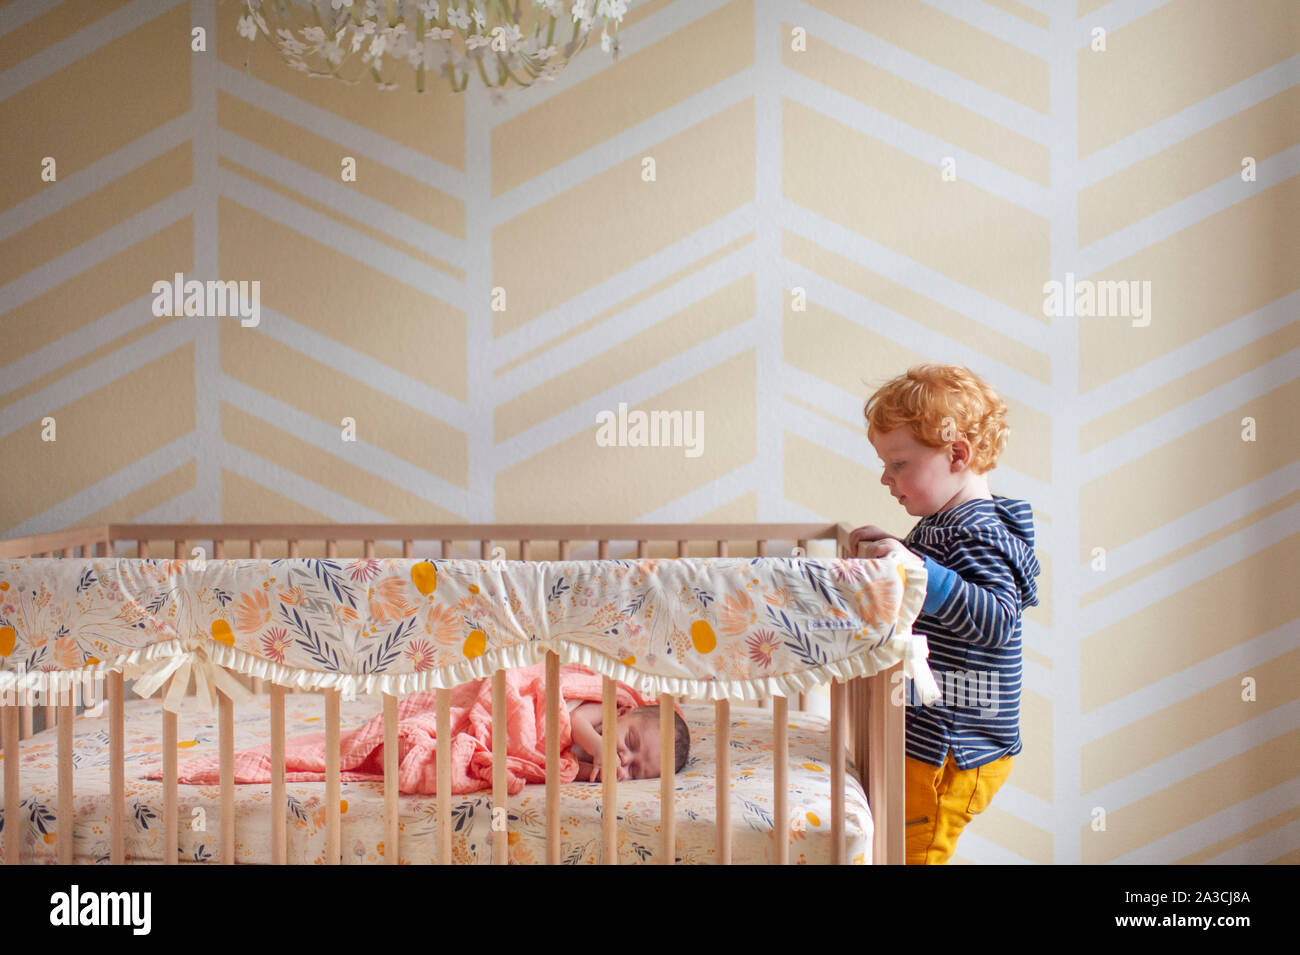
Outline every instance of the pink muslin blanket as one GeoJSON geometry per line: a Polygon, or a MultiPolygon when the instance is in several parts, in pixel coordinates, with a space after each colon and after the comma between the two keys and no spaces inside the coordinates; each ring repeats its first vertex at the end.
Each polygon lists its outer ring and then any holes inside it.
{"type": "MultiPolygon", "coordinates": [[[[509,794],[518,794],[525,784],[545,782],[545,664],[506,670],[507,718],[507,781],[509,794]]],[[[493,764],[492,703],[491,679],[485,678],[459,685],[450,691],[451,729],[451,792],[462,793],[491,789],[493,764]]],[[[398,783],[400,792],[433,794],[436,790],[436,695],[431,691],[406,696],[398,705],[398,783]]],[[[340,734],[340,778],[344,780],[383,780],[384,724],[382,713],[359,728],[340,734]]],[[[321,733],[286,739],[285,778],[289,781],[323,781],[325,777],[325,735],[321,733]]],[[[599,702],[602,697],[602,677],[580,666],[561,666],[560,698],[599,702]]],[[[234,778],[238,784],[271,781],[270,744],[235,753],[234,778]]],[[[568,706],[560,705],[560,782],[575,780],[579,765],[572,753],[572,732],[568,706]]],[[[179,783],[219,785],[219,756],[190,760],[179,769],[179,783]]],[[[656,702],[622,683],[616,683],[618,713],[656,702]]],[[[145,778],[161,779],[161,770],[145,778]]]]}

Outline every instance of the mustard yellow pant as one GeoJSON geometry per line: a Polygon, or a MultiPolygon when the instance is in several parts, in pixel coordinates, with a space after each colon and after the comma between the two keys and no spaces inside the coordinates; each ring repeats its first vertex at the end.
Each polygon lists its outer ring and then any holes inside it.
{"type": "Polygon", "coordinates": [[[926,864],[947,864],[955,849],[958,837],[974,816],[984,810],[1010,774],[1014,757],[1007,756],[982,766],[966,770],[958,769],[950,749],[945,765],[941,768],[906,756],[906,861],[907,865],[926,864]]]}

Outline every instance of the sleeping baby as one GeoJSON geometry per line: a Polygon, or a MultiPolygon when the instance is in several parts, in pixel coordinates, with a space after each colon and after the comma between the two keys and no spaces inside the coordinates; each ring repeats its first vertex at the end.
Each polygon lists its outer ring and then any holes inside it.
{"type": "MultiPolygon", "coordinates": [[[[659,705],[646,705],[628,711],[618,717],[616,727],[618,765],[616,780],[652,778],[660,776],[659,705]]],[[[602,749],[601,730],[603,711],[600,703],[574,699],[568,701],[573,737],[572,753],[579,763],[577,780],[594,782],[600,780],[602,749]]],[[[680,772],[688,759],[690,742],[689,729],[680,714],[674,713],[675,738],[674,743],[674,772],[680,772]]]]}
{"type": "MultiPolygon", "coordinates": [[[[493,787],[494,739],[492,678],[478,678],[449,689],[451,792],[463,794],[493,787]]],[[[525,785],[546,782],[544,725],[546,700],[545,665],[541,663],[505,671],[507,791],[516,795],[525,785]]],[[[570,733],[563,733],[560,782],[601,780],[603,677],[575,664],[560,667],[560,693],[568,709],[570,733]]],[[[437,696],[430,690],[406,695],[397,705],[397,784],[402,793],[435,793],[437,781],[437,696]]],[[[659,706],[626,684],[615,682],[619,715],[615,729],[618,759],[615,780],[659,777],[659,706]]],[[[383,780],[386,731],[384,715],[380,713],[365,724],[339,734],[339,777],[341,781],[383,780]]],[[[325,779],[325,733],[313,733],[285,740],[285,781],[321,781],[325,779]]],[[[234,776],[235,783],[268,782],[272,776],[271,743],[235,753],[234,776]]],[[[220,782],[219,756],[209,755],[187,762],[178,773],[181,784],[215,785],[220,782]]],[[[680,772],[688,757],[689,731],[679,712],[675,714],[675,769],[680,772]]],[[[161,767],[144,778],[162,778],[161,767]]]]}

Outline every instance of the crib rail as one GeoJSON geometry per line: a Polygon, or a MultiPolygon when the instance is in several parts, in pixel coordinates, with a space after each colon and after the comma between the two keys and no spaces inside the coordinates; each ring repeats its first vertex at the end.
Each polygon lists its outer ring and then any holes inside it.
{"type": "MultiPolygon", "coordinates": [[[[477,543],[478,559],[569,560],[574,542],[595,545],[597,559],[608,559],[612,543],[634,544],[636,556],[733,556],[768,556],[769,541],[793,542],[802,554],[816,541],[836,556],[848,556],[849,528],[842,524],[144,524],[99,525],[0,541],[0,557],[151,556],[153,542],[170,542],[173,559],[189,559],[193,546],[210,545],[212,557],[261,557],[266,544],[283,545],[285,557],[302,557],[304,544],[337,558],[341,544],[362,547],[360,556],[375,557],[380,546],[400,543],[402,558],[417,557],[416,543],[438,542],[438,556],[452,557],[455,543],[477,543]],[[706,542],[709,553],[691,553],[692,542],[706,542]]],[[[833,863],[844,863],[846,747],[852,750],[874,822],[873,863],[903,863],[903,710],[889,701],[895,669],[831,686],[831,826],[833,863]]],[[[118,672],[105,681],[110,730],[110,862],[124,863],[124,681],[118,672]]],[[[505,769],[505,670],[493,674],[494,775],[492,790],[492,856],[495,863],[509,862],[509,806],[505,769]]],[[[558,715],[559,656],[547,653],[546,862],[560,862],[558,715]]],[[[328,863],[341,863],[340,774],[339,765],[340,693],[324,689],[326,744],[326,850],[328,863]]],[[[19,819],[19,760],[9,757],[33,731],[33,705],[21,700],[0,699],[0,749],[3,753],[5,819],[19,819]]],[[[284,688],[270,686],[272,757],[272,862],[287,863],[284,688]]],[[[61,698],[44,704],[44,725],[58,727],[58,833],[71,833],[73,817],[72,729],[77,701],[61,698]]],[[[660,862],[675,862],[674,696],[660,695],[661,812],[660,862]]],[[[234,863],[233,702],[220,693],[218,716],[221,795],[220,862],[234,863]]],[[[398,862],[397,697],[383,695],[385,737],[384,786],[387,864],[398,862]]],[[[165,863],[177,863],[177,716],[162,711],[165,863]]],[[[787,760],[774,758],[774,855],[779,865],[789,862],[788,799],[787,760]]],[[[602,861],[617,864],[617,782],[614,774],[602,773],[602,861]]],[[[436,691],[438,793],[450,792],[449,690],[436,691]]],[[[715,701],[716,747],[719,781],[730,775],[730,701],[715,701]]],[[[717,862],[731,862],[730,787],[716,786],[717,862]]],[[[788,699],[779,695],[764,702],[773,711],[774,755],[787,752],[788,699]]],[[[452,863],[450,799],[438,798],[439,863],[452,863]]],[[[6,862],[19,863],[22,826],[10,824],[3,831],[6,862]]],[[[615,682],[604,678],[604,725],[615,723],[615,682]]],[[[615,733],[604,733],[603,766],[616,766],[615,733]]],[[[60,863],[73,862],[72,838],[57,840],[60,863]]]]}

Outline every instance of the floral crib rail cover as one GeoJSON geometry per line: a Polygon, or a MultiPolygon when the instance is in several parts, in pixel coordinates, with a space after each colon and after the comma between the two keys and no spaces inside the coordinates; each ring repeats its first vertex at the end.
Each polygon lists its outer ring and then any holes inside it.
{"type": "Polygon", "coordinates": [[[925,597],[925,568],[919,561],[891,556],[882,559],[758,558],[616,559],[548,562],[444,559],[251,559],[29,558],[0,560],[0,691],[67,689],[92,674],[121,670],[142,697],[153,694],[175,675],[163,705],[176,711],[192,677],[210,709],[218,688],[238,701],[249,697],[229,670],[299,689],[332,688],[347,694],[404,693],[447,687],[541,660],[547,651],[650,693],[666,692],[699,699],[756,699],[763,695],[799,693],[821,683],[879,672],[901,662],[923,698],[938,697],[923,635],[911,631],[925,597]]]}

